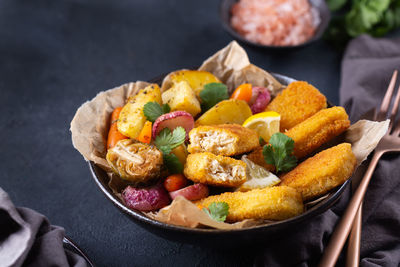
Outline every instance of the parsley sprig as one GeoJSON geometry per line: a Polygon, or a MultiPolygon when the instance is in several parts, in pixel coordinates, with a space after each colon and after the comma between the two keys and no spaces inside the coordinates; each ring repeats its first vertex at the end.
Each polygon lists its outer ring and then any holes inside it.
{"type": "Polygon", "coordinates": [[[294,148],[294,143],[293,139],[289,137],[282,133],[276,133],[271,136],[268,144],[263,147],[263,153],[264,159],[266,163],[275,165],[277,172],[285,172],[290,170],[296,165],[297,161],[296,156],[292,155],[294,148]]]}
{"type": "Polygon", "coordinates": [[[225,202],[213,202],[207,207],[209,208],[203,208],[203,211],[207,213],[212,219],[220,222],[224,222],[226,219],[226,218],[229,213],[229,205],[225,202]]]}
{"type": "Polygon", "coordinates": [[[170,128],[165,128],[159,133],[155,139],[155,144],[158,149],[163,153],[163,157],[164,163],[168,169],[172,173],[181,173],[183,170],[183,166],[176,155],[170,152],[175,148],[183,144],[186,138],[186,130],[182,127],[177,127],[171,132],[170,128]]]}
{"type": "Polygon", "coordinates": [[[170,112],[170,108],[168,104],[165,104],[161,106],[160,104],[154,101],[155,102],[148,102],[144,105],[143,110],[143,112],[147,119],[148,120],[152,122],[154,122],[158,117],[162,115],[170,112]]]}
{"type": "Polygon", "coordinates": [[[205,85],[203,90],[199,94],[202,101],[201,102],[201,107],[203,113],[221,101],[229,98],[228,91],[228,89],[226,85],[221,83],[209,83],[205,85]]]}

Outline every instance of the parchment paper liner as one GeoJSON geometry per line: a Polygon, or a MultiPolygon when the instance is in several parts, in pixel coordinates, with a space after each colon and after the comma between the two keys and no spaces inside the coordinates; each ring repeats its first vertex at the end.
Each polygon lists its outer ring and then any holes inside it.
{"type": "MultiPolygon", "coordinates": [[[[77,111],[71,123],[72,144],[80,152],[87,161],[92,161],[108,172],[110,179],[109,185],[116,195],[120,197],[120,192],[127,185],[118,176],[110,174],[110,169],[106,160],[106,140],[108,132],[110,115],[115,108],[124,105],[127,98],[147,86],[148,82],[138,81],[134,83],[129,83],[100,93],[93,99],[83,104],[77,111]]],[[[240,84],[248,82],[256,86],[268,87],[274,96],[284,88],[270,73],[251,64],[245,51],[233,40],[228,46],[219,51],[204,62],[199,69],[211,72],[228,86],[230,92],[240,84]]],[[[219,229],[238,229],[268,223],[268,221],[245,220],[234,224],[216,222],[190,202],[183,198],[177,198],[172,204],[158,212],[144,213],[149,217],[164,222],[187,227],[209,227],[219,229]]],[[[352,149],[357,159],[357,167],[374,149],[388,129],[389,121],[377,122],[362,120],[352,125],[345,133],[345,141],[352,143],[352,149]]],[[[325,194],[319,200],[326,198],[325,194]]]]}

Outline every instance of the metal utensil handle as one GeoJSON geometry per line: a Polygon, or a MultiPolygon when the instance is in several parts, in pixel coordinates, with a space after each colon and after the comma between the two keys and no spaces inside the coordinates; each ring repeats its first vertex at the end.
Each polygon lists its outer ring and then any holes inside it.
{"type": "Polygon", "coordinates": [[[352,198],[341,219],[339,223],[335,229],[331,237],[328,245],[325,250],[321,260],[319,264],[320,267],[334,267],[342,249],[348,236],[355,217],[358,210],[366,192],[369,183],[371,179],[373,173],[382,154],[382,152],[375,152],[372,158],[369,166],[358,188],[352,198]]]}
{"type": "Polygon", "coordinates": [[[360,249],[361,235],[362,223],[361,225],[362,217],[362,208],[363,204],[361,203],[353,222],[352,227],[349,238],[348,243],[347,255],[346,260],[346,267],[357,267],[359,266],[360,258],[360,249]]]}

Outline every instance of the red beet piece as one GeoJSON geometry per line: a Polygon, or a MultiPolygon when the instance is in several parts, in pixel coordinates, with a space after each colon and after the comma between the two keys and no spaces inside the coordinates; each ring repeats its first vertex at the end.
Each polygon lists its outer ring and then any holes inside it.
{"type": "Polygon", "coordinates": [[[135,188],[131,186],[127,186],[122,193],[122,196],[127,206],[130,208],[142,211],[154,211],[162,208],[170,204],[170,199],[166,191],[160,183],[156,185],[151,187],[145,188],[135,188]]]}

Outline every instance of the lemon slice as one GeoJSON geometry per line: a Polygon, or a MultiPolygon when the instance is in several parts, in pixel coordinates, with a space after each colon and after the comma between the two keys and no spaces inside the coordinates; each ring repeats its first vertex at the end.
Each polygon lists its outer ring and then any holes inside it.
{"type": "Polygon", "coordinates": [[[268,142],[271,136],[275,133],[279,132],[280,126],[280,116],[281,115],[276,112],[272,111],[267,111],[269,112],[264,112],[253,115],[248,118],[243,124],[244,127],[255,130],[266,142],[268,142]]]}
{"type": "Polygon", "coordinates": [[[237,191],[247,191],[255,189],[260,189],[273,186],[279,183],[280,179],[275,175],[264,168],[256,164],[250,160],[245,155],[240,159],[246,163],[246,171],[248,180],[237,189],[237,191]]]}

